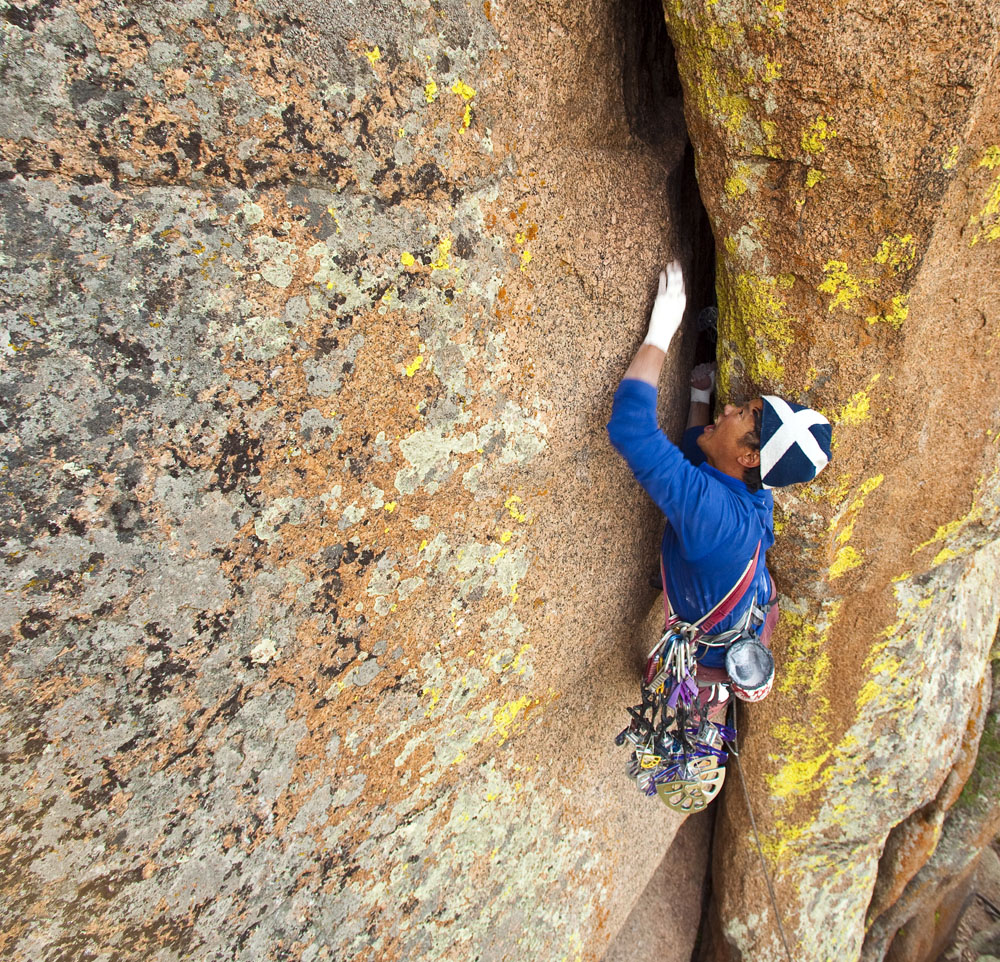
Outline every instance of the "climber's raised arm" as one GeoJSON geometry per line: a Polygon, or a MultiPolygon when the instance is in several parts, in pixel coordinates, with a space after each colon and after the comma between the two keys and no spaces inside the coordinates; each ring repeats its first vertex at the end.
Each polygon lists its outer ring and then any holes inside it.
{"type": "Polygon", "coordinates": [[[680,326],[686,305],[686,298],[682,271],[679,262],[673,260],[659,276],[659,289],[652,309],[648,333],[623,378],[643,381],[656,387],[663,362],[674,335],[680,326]]]}

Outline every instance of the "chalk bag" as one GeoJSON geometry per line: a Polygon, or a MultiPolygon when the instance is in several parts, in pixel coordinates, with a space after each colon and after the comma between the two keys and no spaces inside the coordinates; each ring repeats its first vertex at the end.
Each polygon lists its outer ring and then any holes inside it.
{"type": "Polygon", "coordinates": [[[732,682],[731,687],[734,694],[743,701],[758,702],[765,698],[771,689],[774,677],[774,663],[772,653],[755,636],[745,636],[738,639],[729,646],[726,653],[725,668],[732,682]]]}

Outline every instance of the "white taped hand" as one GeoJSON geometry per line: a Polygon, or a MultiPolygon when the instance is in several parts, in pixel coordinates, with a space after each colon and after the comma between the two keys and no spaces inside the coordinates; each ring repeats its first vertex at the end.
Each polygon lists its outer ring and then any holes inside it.
{"type": "Polygon", "coordinates": [[[686,298],[682,270],[679,262],[673,260],[659,276],[659,289],[653,306],[647,335],[643,343],[652,345],[665,352],[668,351],[672,338],[680,326],[686,306],[686,298]]]}

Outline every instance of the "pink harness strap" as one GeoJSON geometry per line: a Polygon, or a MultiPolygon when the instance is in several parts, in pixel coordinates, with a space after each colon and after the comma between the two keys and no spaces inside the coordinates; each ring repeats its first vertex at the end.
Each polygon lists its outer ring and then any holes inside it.
{"type": "MultiPolygon", "coordinates": [[[[748,564],[740,578],[727,595],[692,627],[699,628],[699,635],[706,634],[733,611],[752,583],[760,551],[760,542],[758,542],[754,556],[748,564]]],[[[661,574],[666,622],[667,627],[680,620],[674,611],[668,595],[662,552],[660,558],[661,574]]]]}

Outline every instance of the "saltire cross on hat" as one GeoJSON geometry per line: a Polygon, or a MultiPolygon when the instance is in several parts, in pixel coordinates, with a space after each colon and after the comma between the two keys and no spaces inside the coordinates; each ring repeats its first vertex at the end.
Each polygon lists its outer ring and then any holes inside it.
{"type": "Polygon", "coordinates": [[[760,467],[762,484],[766,489],[811,481],[831,459],[832,427],[828,419],[818,412],[775,396],[764,396],[760,440],[760,467]]]}

